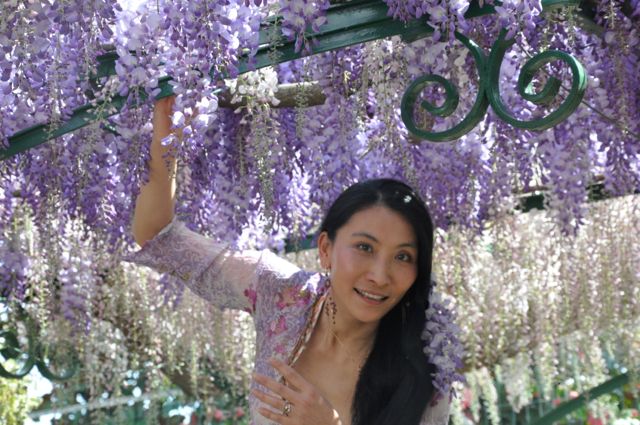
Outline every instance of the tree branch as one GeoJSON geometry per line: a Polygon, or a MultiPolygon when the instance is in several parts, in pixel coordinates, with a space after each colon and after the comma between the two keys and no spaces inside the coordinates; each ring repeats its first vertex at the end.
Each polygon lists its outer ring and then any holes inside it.
{"type": "MultiPolygon", "coordinates": [[[[275,108],[283,108],[301,106],[307,107],[320,105],[324,104],[326,98],[319,83],[315,81],[313,82],[291,83],[279,85],[275,96],[279,102],[277,105],[270,105],[275,108]]],[[[219,95],[218,106],[224,108],[235,108],[247,105],[244,97],[240,102],[232,103],[232,95],[228,90],[219,95]]]]}

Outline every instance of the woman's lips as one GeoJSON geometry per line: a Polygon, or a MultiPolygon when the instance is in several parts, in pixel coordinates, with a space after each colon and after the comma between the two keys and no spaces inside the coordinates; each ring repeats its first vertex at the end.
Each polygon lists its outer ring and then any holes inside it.
{"type": "Polygon", "coordinates": [[[357,289],[359,288],[354,288],[354,290],[359,296],[363,301],[371,305],[378,305],[382,304],[385,300],[389,298],[388,296],[384,296],[376,294],[363,290],[357,289]]]}

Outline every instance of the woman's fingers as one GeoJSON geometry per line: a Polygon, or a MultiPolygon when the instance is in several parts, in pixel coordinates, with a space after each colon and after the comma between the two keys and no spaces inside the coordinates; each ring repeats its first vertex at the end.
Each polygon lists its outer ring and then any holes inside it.
{"type": "Polygon", "coordinates": [[[267,388],[282,398],[292,401],[298,399],[298,393],[292,389],[264,375],[258,374],[257,373],[253,375],[256,382],[263,386],[267,388]]]}
{"type": "Polygon", "coordinates": [[[259,413],[266,418],[278,424],[285,424],[288,422],[285,422],[288,418],[278,413],[272,411],[266,408],[261,407],[257,409],[259,413]]]}
{"type": "Polygon", "coordinates": [[[280,397],[274,396],[255,388],[250,391],[253,395],[264,403],[272,407],[277,411],[282,411],[284,408],[285,400],[280,397]]]}
{"type": "Polygon", "coordinates": [[[276,359],[272,359],[268,362],[286,379],[287,385],[282,384],[276,380],[267,376],[255,373],[253,377],[255,382],[265,387],[268,391],[264,391],[254,388],[251,393],[265,405],[257,410],[261,415],[281,425],[320,424],[341,424],[338,413],[316,388],[294,369],[285,363],[276,359]],[[285,411],[287,400],[290,405],[285,411]]]}
{"type": "Polygon", "coordinates": [[[269,360],[269,364],[275,368],[285,379],[288,383],[299,389],[303,392],[310,388],[311,384],[294,369],[286,363],[274,358],[269,360]]]}

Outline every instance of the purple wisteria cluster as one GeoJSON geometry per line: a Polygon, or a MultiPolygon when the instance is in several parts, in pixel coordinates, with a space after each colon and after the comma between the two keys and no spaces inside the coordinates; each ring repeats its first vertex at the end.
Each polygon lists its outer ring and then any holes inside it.
{"type": "MultiPolygon", "coordinates": [[[[426,17],[426,22],[436,30],[432,37],[437,40],[444,36],[449,42],[454,42],[456,30],[466,34],[475,23],[464,17],[469,7],[469,1],[463,0],[448,1],[444,0],[426,0],[422,1],[410,0],[384,0],[389,8],[388,15],[406,22],[413,19],[426,17]]],[[[536,18],[541,13],[542,9],[540,0],[505,0],[494,6],[497,14],[499,27],[508,28],[508,37],[511,38],[518,30],[535,31],[536,18]]],[[[495,3],[490,1],[480,1],[480,5],[495,3]]]]}
{"type": "Polygon", "coordinates": [[[4,2],[0,19],[0,90],[0,141],[6,145],[8,136],[29,126],[49,121],[58,122],[66,120],[75,108],[86,103],[84,93],[89,87],[86,76],[97,64],[96,58],[102,51],[102,44],[110,42],[113,36],[112,25],[120,8],[116,0],[89,2],[72,0],[52,3],[44,1],[24,2],[4,2]]]}
{"type": "Polygon", "coordinates": [[[465,383],[465,378],[457,372],[463,368],[464,348],[460,338],[461,329],[456,324],[456,316],[448,300],[444,300],[440,294],[432,290],[430,296],[429,308],[425,311],[426,323],[421,337],[425,344],[424,350],[429,362],[437,368],[434,374],[434,385],[441,395],[448,397],[451,391],[454,382],[465,383]]]}
{"type": "Polygon", "coordinates": [[[58,294],[60,301],[58,314],[65,318],[68,322],[72,324],[76,332],[80,331],[89,332],[91,328],[92,313],[91,308],[92,304],[91,300],[98,277],[92,270],[90,252],[73,246],[74,241],[66,240],[62,245],[66,245],[61,253],[57,276],[60,287],[58,294]]]}
{"type": "Polygon", "coordinates": [[[326,210],[342,191],[349,185],[359,180],[362,176],[363,169],[362,164],[358,159],[359,146],[357,136],[357,126],[354,125],[356,107],[353,100],[341,95],[344,66],[348,66],[350,62],[348,58],[357,53],[356,48],[319,55],[312,70],[314,79],[320,83],[327,98],[324,104],[305,111],[307,124],[302,131],[301,138],[304,143],[303,152],[310,162],[303,166],[311,179],[311,202],[320,206],[321,212],[326,210]],[[340,184],[331,184],[331,182],[340,182],[340,184]]]}
{"type": "Polygon", "coordinates": [[[281,33],[290,40],[295,40],[295,51],[299,52],[302,50],[310,54],[312,50],[313,40],[308,39],[308,28],[315,32],[319,31],[320,27],[327,22],[326,12],[330,4],[329,0],[280,0],[280,8],[279,13],[283,18],[281,26],[281,33]]]}
{"type": "Polygon", "coordinates": [[[499,17],[498,23],[500,27],[508,29],[507,38],[512,38],[519,31],[524,31],[529,36],[535,32],[536,28],[536,23],[539,22],[539,16],[542,11],[541,0],[509,0],[502,1],[500,5],[496,5],[495,9],[499,17]]]}
{"type": "Polygon", "coordinates": [[[3,238],[0,242],[0,297],[11,297],[17,300],[23,300],[28,286],[28,274],[31,267],[31,260],[27,253],[20,249],[16,249],[8,240],[3,238]]]}
{"type": "Polygon", "coordinates": [[[640,58],[640,27],[637,22],[640,17],[640,1],[631,1],[630,8],[635,21],[626,18],[622,11],[622,6],[619,2],[601,3],[598,8],[598,21],[606,28],[606,33],[593,50],[593,55],[604,62],[604,67],[594,71],[598,77],[599,102],[609,115],[619,117],[618,131],[614,137],[598,139],[602,145],[601,150],[608,152],[605,163],[605,186],[609,192],[620,195],[633,191],[640,183],[638,155],[640,157],[640,121],[636,118],[640,113],[640,79],[638,62],[640,58]]]}
{"type": "Polygon", "coordinates": [[[456,0],[452,1],[440,0],[414,1],[390,0],[384,0],[389,7],[389,16],[405,21],[416,18],[427,17],[427,23],[435,29],[433,36],[435,40],[439,40],[444,34],[449,40],[453,41],[455,30],[467,30],[469,27],[464,15],[469,6],[469,2],[464,0],[456,0]]]}

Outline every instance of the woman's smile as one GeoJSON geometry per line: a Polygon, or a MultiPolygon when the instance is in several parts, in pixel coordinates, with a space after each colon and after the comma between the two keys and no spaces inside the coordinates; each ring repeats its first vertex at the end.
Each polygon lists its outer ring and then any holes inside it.
{"type": "Polygon", "coordinates": [[[389,297],[385,295],[376,294],[362,289],[354,288],[354,291],[368,302],[377,305],[388,299],[389,297]]]}
{"type": "Polygon", "coordinates": [[[374,295],[368,292],[354,288],[354,292],[361,297],[362,301],[369,305],[373,305],[375,306],[382,305],[390,297],[386,296],[374,295]]]}

